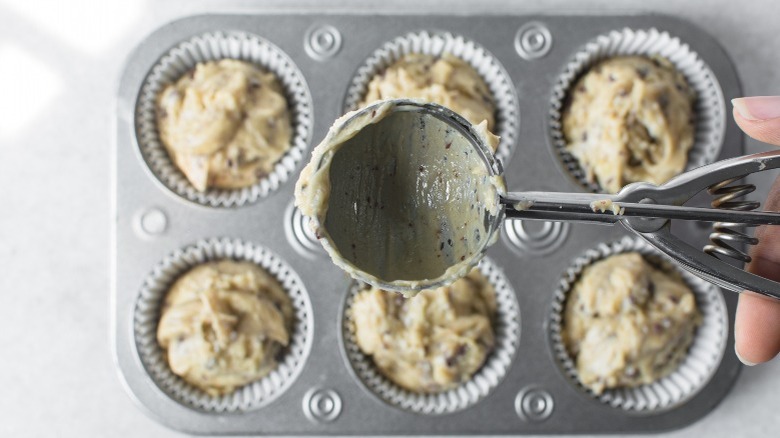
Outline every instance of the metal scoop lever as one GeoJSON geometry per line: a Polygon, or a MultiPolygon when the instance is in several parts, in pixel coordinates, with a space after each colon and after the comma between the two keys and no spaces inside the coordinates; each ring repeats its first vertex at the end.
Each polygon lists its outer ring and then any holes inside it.
{"type": "Polygon", "coordinates": [[[780,283],[753,274],[720,260],[717,256],[727,256],[743,261],[750,261],[750,257],[740,249],[727,245],[731,243],[756,244],[758,240],[733,229],[739,226],[780,225],[780,213],[748,210],[758,208],[759,202],[734,200],[756,189],[751,185],[731,185],[751,173],[780,168],[780,151],[773,151],[721,161],[686,172],[659,186],[646,183],[630,183],[617,194],[595,194],[528,192],[509,193],[502,198],[507,217],[526,220],[570,221],[609,224],[620,223],[678,262],[689,271],[722,287],[736,291],[749,290],[780,300],[780,283]],[[716,231],[711,236],[712,243],[701,250],[693,247],[670,233],[671,219],[714,222],[716,231]],[[690,207],[682,205],[704,189],[714,196],[713,208],[690,207]]]}
{"type": "Polygon", "coordinates": [[[617,195],[533,192],[511,193],[502,199],[502,203],[512,205],[511,209],[506,210],[509,218],[606,223],[615,223],[627,217],[636,217],[654,219],[674,219],[710,222],[726,222],[745,225],[780,225],[780,213],[772,212],[738,211],[710,208],[692,207],[629,202],[621,201],[622,197],[617,195]]]}

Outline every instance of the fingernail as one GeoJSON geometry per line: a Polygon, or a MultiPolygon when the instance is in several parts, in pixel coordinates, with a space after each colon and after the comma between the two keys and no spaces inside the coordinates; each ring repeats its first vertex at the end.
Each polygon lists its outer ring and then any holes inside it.
{"type": "Polygon", "coordinates": [[[736,343],[735,346],[734,350],[737,357],[744,365],[749,366],[755,366],[756,364],[752,362],[748,361],[741,356],[737,348],[736,343]]]}
{"type": "Polygon", "coordinates": [[[756,121],[780,118],[780,96],[757,96],[753,97],[745,97],[732,99],[732,103],[734,107],[743,118],[750,120],[756,121]]]}
{"type": "Polygon", "coordinates": [[[741,320],[739,312],[739,307],[742,301],[741,299],[737,306],[737,316],[734,323],[734,336],[735,340],[734,347],[734,351],[737,357],[744,365],[749,366],[754,366],[755,363],[745,360],[740,354],[738,350],[738,341],[741,339],[740,334],[740,322],[741,320]]]}

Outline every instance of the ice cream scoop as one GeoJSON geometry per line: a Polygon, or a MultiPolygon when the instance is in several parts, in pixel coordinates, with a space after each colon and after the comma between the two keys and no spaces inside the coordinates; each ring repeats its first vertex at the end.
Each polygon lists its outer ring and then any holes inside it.
{"type": "Polygon", "coordinates": [[[506,193],[502,166],[492,155],[490,144],[499,140],[486,130],[486,124],[474,125],[444,106],[407,99],[398,99],[378,102],[340,117],[316,149],[296,184],[295,201],[335,264],[357,279],[384,289],[408,294],[450,283],[467,274],[496,240],[504,217],[531,220],[595,222],[605,224],[621,223],[697,275],[723,287],[740,292],[745,288],[780,300],[780,283],[759,277],[711,256],[720,254],[745,260],[745,254],[723,244],[736,240],[755,245],[756,239],[725,232],[702,252],[670,234],[671,219],[717,222],[716,229],[736,224],[758,225],[763,224],[780,225],[780,213],[744,211],[759,204],[750,202],[732,210],[734,193],[725,186],[748,174],[780,167],[780,152],[770,152],[722,161],[684,173],[660,186],[647,183],[632,183],[616,194],[527,192],[506,193]],[[721,208],[701,208],[682,205],[708,187],[718,198],[712,203],[721,208]]]}

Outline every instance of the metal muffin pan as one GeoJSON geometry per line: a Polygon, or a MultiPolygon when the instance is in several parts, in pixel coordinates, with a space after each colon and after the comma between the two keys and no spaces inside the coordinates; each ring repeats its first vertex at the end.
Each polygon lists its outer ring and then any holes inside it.
{"type": "MultiPolygon", "coordinates": [[[[313,130],[306,157],[343,110],[351,81],[359,68],[382,44],[414,31],[448,32],[472,40],[492,54],[508,72],[519,100],[518,137],[506,169],[509,190],[584,191],[567,173],[556,154],[548,123],[554,82],[572,56],[589,40],[614,30],[654,28],[679,38],[700,56],[716,77],[726,101],[742,94],[731,60],[710,35],[687,22],[670,16],[641,14],[612,16],[574,15],[337,15],[318,12],[245,15],[207,15],[184,18],[166,25],[147,37],[129,57],[119,87],[114,158],[114,217],[112,241],[112,334],[116,363],[128,392],[149,415],[171,428],[198,434],[494,435],[507,434],[598,433],[654,432],[682,427],[706,415],[727,395],[741,368],[731,351],[725,353],[710,381],[684,404],[658,413],[644,414],[617,409],[593,399],[569,380],[557,362],[549,338],[549,319],[558,282],[575,258],[599,244],[618,240],[627,234],[621,228],[579,224],[558,225],[508,222],[499,241],[487,254],[512,285],[520,310],[518,346],[504,378],[483,400],[453,414],[427,415],[392,406],[373,393],[354,373],[345,350],[342,325],[345,298],[351,283],[303,231],[303,220],[291,206],[294,182],[302,164],[274,191],[256,202],[234,208],[208,207],[186,200],[165,187],[148,167],[139,148],[136,114],[140,90],[153,67],[170,49],[195,36],[211,32],[244,32],[262,37],[283,51],[302,72],[312,99],[313,130]],[[140,357],[132,318],[146,277],[167,256],[202,240],[219,237],[233,238],[269,249],[297,273],[310,297],[313,341],[298,375],[274,400],[256,409],[229,413],[208,412],[172,399],[148,373],[140,357]]],[[[727,120],[719,159],[742,154],[742,137],[732,120],[727,120]]],[[[710,229],[691,223],[674,224],[675,232],[696,246],[703,244],[710,229]]],[[[725,293],[728,321],[732,325],[737,294],[725,293]]],[[[730,329],[726,346],[734,341],[730,329]]]]}

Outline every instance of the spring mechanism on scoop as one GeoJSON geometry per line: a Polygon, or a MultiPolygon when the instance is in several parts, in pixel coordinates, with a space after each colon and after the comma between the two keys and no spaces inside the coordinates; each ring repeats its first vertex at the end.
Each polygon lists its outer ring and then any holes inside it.
{"type": "MultiPolygon", "coordinates": [[[[754,245],[758,243],[758,239],[735,229],[739,224],[723,222],[715,222],[713,226],[713,231],[709,237],[711,244],[706,245],[703,249],[706,253],[716,257],[725,256],[747,263],[751,261],[751,257],[744,251],[739,249],[739,245],[754,245]]],[[[755,210],[760,206],[760,202],[734,199],[745,196],[757,189],[753,184],[730,185],[743,177],[737,177],[720,182],[709,187],[708,193],[716,197],[711,204],[712,208],[717,208],[741,211],[755,210]]]]}

